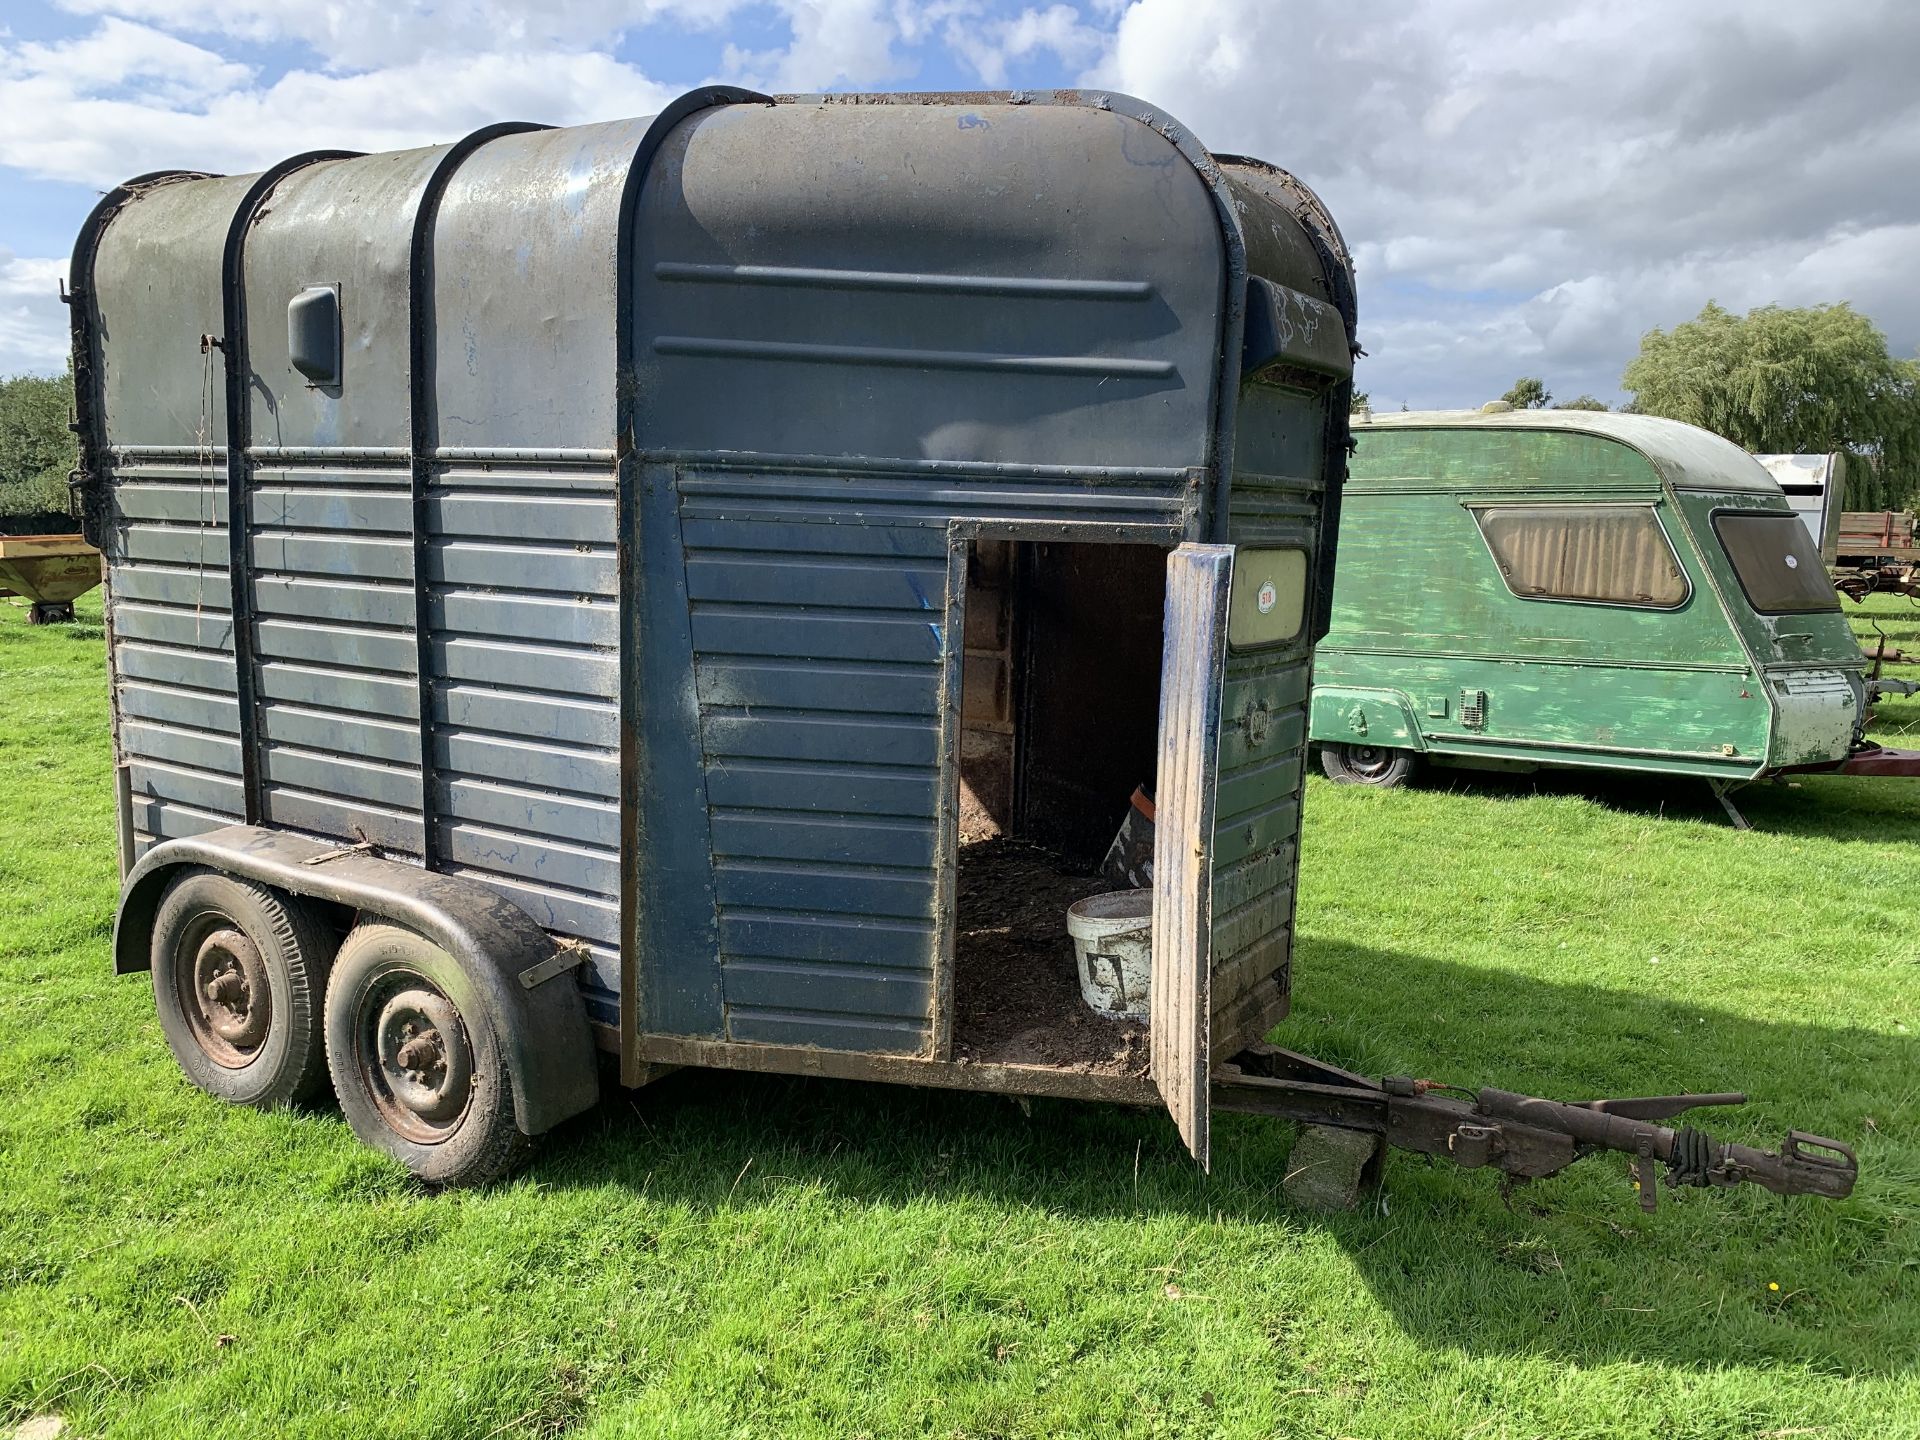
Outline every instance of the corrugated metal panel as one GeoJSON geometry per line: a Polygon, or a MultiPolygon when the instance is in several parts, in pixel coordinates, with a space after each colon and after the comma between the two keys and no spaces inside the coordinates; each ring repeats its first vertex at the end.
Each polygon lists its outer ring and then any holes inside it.
{"type": "MultiPolygon", "coordinates": [[[[1293,644],[1245,653],[1229,651],[1225,664],[1213,864],[1212,1046],[1215,1057],[1224,1057],[1263,1037],[1286,1013],[1289,997],[1311,657],[1305,633],[1293,644]]],[[[1314,554],[1323,495],[1324,398],[1299,390],[1257,383],[1243,389],[1228,520],[1231,537],[1242,548],[1299,548],[1314,554]]]]}
{"type": "Polygon", "coordinates": [[[915,1054],[929,1045],[937,931],[936,856],[942,768],[939,722],[941,668],[946,656],[947,523],[953,518],[1055,520],[1106,518],[1168,524],[1177,518],[1181,489],[1164,482],[1093,486],[1065,480],[867,476],[852,478],[699,472],[679,476],[679,507],[710,830],[725,1031],[731,1039],[915,1054]]]}
{"type": "Polygon", "coordinates": [[[620,866],[617,594],[613,481],[610,462],[555,458],[486,464],[440,462],[426,497],[432,757],[439,851],[444,868],[486,880],[518,903],[544,927],[590,946],[587,982],[602,1019],[611,1023],[618,987],[620,866]]]}
{"type": "Polygon", "coordinates": [[[619,524],[607,497],[615,425],[594,397],[610,395],[617,220],[631,145],[618,155],[619,125],[570,134],[508,123],[469,136],[436,179],[429,224],[415,232],[414,530],[423,689],[459,689],[463,702],[446,709],[423,699],[421,753],[434,778],[427,791],[430,863],[483,880],[591,956],[577,975],[596,1020],[618,1025],[625,877],[617,768],[538,718],[542,697],[579,693],[618,707],[620,626],[605,575],[580,578],[580,553],[611,555],[619,524]],[[519,238],[513,284],[473,285],[496,259],[503,224],[519,238]],[[495,462],[505,467],[499,489],[487,488],[495,462]],[[595,803],[581,791],[612,795],[614,804],[595,803]],[[433,339],[458,332],[458,348],[433,339]]]}
{"type": "Polygon", "coordinates": [[[135,853],[160,840],[209,830],[245,818],[238,718],[235,700],[225,461],[215,450],[166,458],[153,453],[117,464],[107,547],[113,643],[110,659],[118,708],[120,753],[131,769],[135,853]]]}
{"type": "MultiPolygon", "coordinates": [[[[98,330],[106,363],[87,376],[97,383],[106,441],[115,447],[141,447],[141,465],[215,446],[218,489],[225,490],[224,445],[227,428],[223,357],[199,351],[199,336],[223,333],[222,258],[229,222],[258,176],[251,174],[171,183],[145,190],[101,235],[91,274],[71,276],[72,283],[98,310],[98,330]]],[[[116,453],[115,480],[140,481],[116,453]]]]}
{"type": "Polygon", "coordinates": [[[366,839],[406,853],[421,854],[423,833],[417,728],[404,723],[417,706],[417,642],[414,631],[409,475],[405,470],[319,452],[297,467],[256,462],[250,467],[247,498],[256,695],[261,699],[259,729],[262,813],[267,822],[345,839],[366,839]]]}
{"type": "MultiPolygon", "coordinates": [[[[300,168],[280,179],[248,225],[243,254],[251,446],[310,447],[333,453],[363,447],[405,448],[410,426],[409,264],[415,217],[425,186],[448,147],[440,146],[345,159],[300,168]],[[290,365],[287,304],[307,286],[335,285],[339,295],[342,384],[316,386],[290,365]]],[[[343,514],[315,527],[333,533],[390,528],[372,516],[365,525],[343,514]]],[[[405,536],[412,527],[403,519],[395,531],[405,536]]]]}
{"type": "Polygon", "coordinates": [[[1219,351],[1220,237],[1207,185],[1168,138],[1115,111],[1073,106],[977,106],[962,101],[901,106],[735,105],[701,112],[667,137],[641,196],[634,269],[643,332],[634,362],[647,378],[635,398],[641,444],[649,450],[862,456],[866,458],[1182,467],[1193,462],[1213,398],[1219,351]],[[796,164],[768,164],[768,156],[805,157],[796,164]]]}
{"type": "MultiPolygon", "coordinates": [[[[616,321],[615,274],[623,184],[650,121],[628,120],[497,137],[467,156],[445,184],[432,235],[432,313],[439,340],[432,348],[435,429],[440,446],[523,447],[553,459],[558,447],[613,446],[615,433],[616,321]]],[[[544,483],[530,471],[515,479],[522,487],[544,483]]],[[[563,486],[570,478],[556,470],[547,480],[563,486]]]]}
{"type": "Polygon", "coordinates": [[[690,500],[686,570],[708,784],[727,1034],[732,1039],[910,1053],[926,1046],[935,951],[933,857],[940,758],[937,718],[946,575],[944,534],[920,526],[818,522],[727,519],[690,500]]]}
{"type": "Polygon", "coordinates": [[[1227,1055],[1260,1038],[1280,1018],[1267,1010],[1285,999],[1289,980],[1306,716],[1307,664],[1304,657],[1292,654],[1270,659],[1229,655],[1222,703],[1221,746],[1214,839],[1212,1031],[1214,1054],[1227,1055]]]}

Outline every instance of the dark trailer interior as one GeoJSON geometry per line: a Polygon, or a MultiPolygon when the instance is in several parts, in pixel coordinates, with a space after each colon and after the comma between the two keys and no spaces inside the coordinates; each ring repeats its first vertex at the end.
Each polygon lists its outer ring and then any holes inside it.
{"type": "Polygon", "coordinates": [[[1367,1131],[1447,1154],[1461,1125],[1513,1136],[1505,1170],[1547,1174],[1573,1159],[1572,1141],[1257,1048],[1288,1003],[1311,644],[1326,627],[1357,315],[1345,242],[1313,194],[1280,169],[1208,151],[1151,106],[1111,93],[775,97],[711,87],[646,118],[562,129],[498,124],[452,144],[371,156],[314,151],[253,176],[146,175],[106,196],[75,247],[73,317],[85,528],[109,560],[108,632],[125,883],[114,943],[118,970],[152,970],[162,1026],[188,1075],[216,1095],[268,1105],[331,1086],[355,1131],[439,1184],[480,1181],[599,1093],[593,1046],[617,1053],[626,1084],[692,1065],[1162,1104],[1204,1165],[1215,1102],[1367,1131]],[[1146,1033],[1088,1016],[1063,969],[1065,905],[1104,884],[1092,869],[1142,785],[1154,802],[1146,1033]]]}
{"type": "Polygon", "coordinates": [[[978,539],[968,544],[961,715],[954,974],[954,1050],[964,1060],[1062,1065],[1091,1071],[1144,1075],[1148,1067],[1144,1027],[1090,1011],[1077,990],[1074,949],[1062,921],[1071,902],[1125,882],[1098,873],[1138,787],[1152,788],[1157,758],[1166,551],[1163,547],[978,539]]]}

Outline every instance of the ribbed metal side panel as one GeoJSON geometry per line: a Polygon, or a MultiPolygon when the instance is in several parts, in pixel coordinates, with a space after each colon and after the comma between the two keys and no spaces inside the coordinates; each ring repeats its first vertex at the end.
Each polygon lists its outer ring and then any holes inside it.
{"type": "Polygon", "coordinates": [[[401,466],[316,458],[306,464],[253,463],[248,482],[248,534],[262,812],[265,823],[415,854],[422,849],[409,473],[401,466]]]}
{"type": "MultiPolygon", "coordinates": [[[[1229,649],[1225,668],[1213,856],[1212,1045],[1217,1058],[1258,1040],[1285,1015],[1289,997],[1312,654],[1303,639],[1298,644],[1244,654],[1229,649]]],[[[1241,549],[1300,548],[1312,554],[1323,489],[1321,481],[1323,420],[1318,400],[1302,392],[1260,385],[1243,394],[1236,467],[1229,498],[1230,537],[1241,549]]]]}
{"type": "Polygon", "coordinates": [[[439,869],[484,880],[520,905],[544,928],[587,944],[593,959],[581,976],[595,1020],[617,1023],[620,872],[618,630],[614,479],[609,462],[551,462],[544,464],[441,464],[427,495],[430,686],[439,869]]]}
{"type": "Polygon", "coordinates": [[[1228,1053],[1257,1038],[1279,1016],[1268,1013],[1283,1004],[1289,985],[1309,667],[1304,657],[1262,661],[1230,655],[1222,697],[1222,735],[1214,835],[1212,1027],[1216,1054],[1228,1053]]]}
{"type": "Polygon", "coordinates": [[[235,681],[224,455],[217,451],[118,459],[111,487],[113,524],[107,537],[113,676],[121,757],[130,767],[135,855],[164,839],[200,833],[244,819],[244,798],[235,681]]]}
{"type": "Polygon", "coordinates": [[[1084,491],[1058,483],[874,477],[842,479],[701,474],[682,477],[680,512],[711,829],[726,1032],[734,1040],[896,1053],[917,1053],[928,1046],[937,933],[937,844],[941,770],[939,707],[946,602],[947,522],[953,518],[1084,519],[1091,505],[1113,519],[1167,521],[1177,501],[1165,487],[1084,491]]]}

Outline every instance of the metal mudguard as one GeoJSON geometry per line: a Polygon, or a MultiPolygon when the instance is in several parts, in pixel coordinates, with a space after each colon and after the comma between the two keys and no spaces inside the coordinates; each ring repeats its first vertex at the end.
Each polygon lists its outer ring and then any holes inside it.
{"type": "Polygon", "coordinates": [[[525,1134],[536,1135],[593,1106],[598,1098],[598,1067],[583,1002],[565,955],[522,909],[482,884],[381,857],[366,849],[253,826],[238,825],[159,844],[146,854],[127,876],[115,924],[113,944],[116,974],[150,969],[151,926],[169,876],[183,866],[200,866],[282,890],[352,908],[412,929],[452,956],[499,1018],[510,1071],[517,1124],[525,1134]]]}
{"type": "Polygon", "coordinates": [[[1336,685],[1316,685],[1312,692],[1309,737],[1313,742],[1363,744],[1425,752],[1426,746],[1410,698],[1400,691],[1336,685]]]}

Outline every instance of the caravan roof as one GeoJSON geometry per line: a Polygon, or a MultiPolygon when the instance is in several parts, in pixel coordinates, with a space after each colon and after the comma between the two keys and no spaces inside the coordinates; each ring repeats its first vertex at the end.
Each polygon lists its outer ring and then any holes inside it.
{"type": "Polygon", "coordinates": [[[1369,430],[1447,428],[1560,431],[1601,436],[1626,445],[1646,456],[1667,483],[1681,489],[1779,493],[1779,487],[1767,472],[1746,450],[1699,427],[1660,417],[1579,410],[1520,410],[1502,411],[1458,410],[1390,413],[1354,417],[1354,432],[1362,441],[1369,430]]]}

